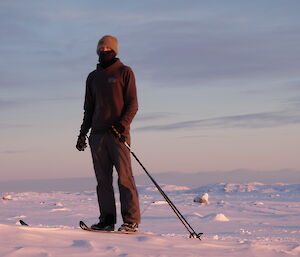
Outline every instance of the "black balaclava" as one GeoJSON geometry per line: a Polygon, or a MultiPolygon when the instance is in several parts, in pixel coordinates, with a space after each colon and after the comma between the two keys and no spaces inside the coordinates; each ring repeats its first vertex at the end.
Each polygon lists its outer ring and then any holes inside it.
{"type": "Polygon", "coordinates": [[[112,50],[108,51],[100,51],[99,56],[99,61],[100,65],[102,68],[106,68],[113,64],[116,60],[116,55],[114,51],[112,50]]]}

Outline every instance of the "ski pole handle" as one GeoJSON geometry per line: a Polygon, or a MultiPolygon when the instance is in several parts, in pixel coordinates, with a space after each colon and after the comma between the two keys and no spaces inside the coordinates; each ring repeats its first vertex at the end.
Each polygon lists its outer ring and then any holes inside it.
{"type": "Polygon", "coordinates": [[[117,130],[113,124],[111,127],[111,128],[114,135],[119,138],[121,137],[121,135],[117,130]]]}
{"type": "Polygon", "coordinates": [[[114,125],[112,125],[111,128],[111,130],[114,136],[118,138],[120,142],[124,143],[126,146],[126,147],[130,149],[130,148],[125,139],[125,136],[118,132],[118,131],[114,125]]]}

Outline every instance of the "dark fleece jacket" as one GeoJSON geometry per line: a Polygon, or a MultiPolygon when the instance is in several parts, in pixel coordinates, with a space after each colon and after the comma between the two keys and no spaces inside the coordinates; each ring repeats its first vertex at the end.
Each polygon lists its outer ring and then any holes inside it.
{"type": "Polygon", "coordinates": [[[126,66],[118,59],[112,65],[106,68],[101,67],[98,63],[97,69],[90,73],[87,78],[86,85],[86,89],[84,107],[84,116],[80,131],[80,135],[86,135],[91,127],[91,134],[103,133],[109,130],[111,126],[117,122],[120,122],[125,128],[125,134],[129,134],[130,125],[138,109],[137,93],[134,74],[130,67],[126,66]]]}

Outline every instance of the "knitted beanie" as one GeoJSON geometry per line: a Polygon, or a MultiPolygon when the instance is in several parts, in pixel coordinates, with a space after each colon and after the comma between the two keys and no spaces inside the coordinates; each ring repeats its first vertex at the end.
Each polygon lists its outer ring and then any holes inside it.
{"type": "Polygon", "coordinates": [[[117,38],[109,35],[106,35],[99,40],[96,51],[99,56],[100,48],[103,47],[107,47],[111,49],[115,52],[116,55],[118,55],[118,42],[117,38]]]}

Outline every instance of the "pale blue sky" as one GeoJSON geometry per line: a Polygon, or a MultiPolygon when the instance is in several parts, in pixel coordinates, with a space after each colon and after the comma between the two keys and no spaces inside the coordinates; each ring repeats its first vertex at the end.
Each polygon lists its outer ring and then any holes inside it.
{"type": "MultiPolygon", "coordinates": [[[[132,67],[136,75],[140,109],[132,126],[133,148],[153,173],[170,171],[187,172],[210,171],[225,171],[238,169],[267,170],[291,169],[300,171],[300,162],[298,156],[300,148],[299,126],[300,122],[300,36],[299,1],[157,1],[47,1],[0,1],[0,127],[1,143],[0,148],[1,180],[23,178],[45,178],[93,176],[89,150],[83,153],[76,152],[74,147],[82,118],[82,110],[86,76],[95,68],[97,61],[95,50],[98,39],[107,33],[119,37],[120,60],[132,67]]],[[[136,172],[140,172],[139,166],[134,165],[136,172]]]]}

